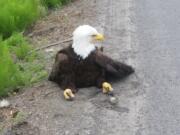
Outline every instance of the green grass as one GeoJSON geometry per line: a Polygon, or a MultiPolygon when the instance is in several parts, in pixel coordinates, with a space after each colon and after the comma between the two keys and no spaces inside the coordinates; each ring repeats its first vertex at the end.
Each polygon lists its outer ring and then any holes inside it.
{"type": "Polygon", "coordinates": [[[0,0],[0,36],[0,51],[0,96],[6,96],[15,90],[19,89],[23,87],[29,86],[41,80],[47,76],[47,73],[44,68],[43,59],[42,55],[36,52],[28,53],[34,49],[29,43],[27,39],[21,34],[17,34],[24,31],[30,26],[41,16],[45,13],[48,8],[58,7],[66,4],[72,0],[0,0]]]}
{"type": "Polygon", "coordinates": [[[6,42],[0,41],[0,96],[5,95],[7,95],[10,90],[10,89],[15,88],[16,88],[17,85],[21,84],[20,80],[19,73],[17,66],[14,64],[12,59],[7,45],[6,42]]]}
{"type": "Polygon", "coordinates": [[[47,76],[47,72],[45,71],[42,59],[42,57],[35,52],[30,54],[28,53],[32,50],[32,46],[28,44],[27,39],[24,38],[22,34],[13,34],[11,37],[6,40],[2,41],[1,39],[0,44],[0,96],[5,96],[9,93],[22,87],[23,86],[28,86],[32,84],[41,80],[47,76]]]}
{"type": "Polygon", "coordinates": [[[36,21],[40,15],[41,11],[42,8],[40,8],[41,6],[39,1],[37,0],[0,0],[0,6],[1,4],[0,11],[0,34],[1,34],[5,37],[7,37],[11,35],[14,31],[22,31],[36,21]]]}
{"type": "Polygon", "coordinates": [[[66,4],[72,0],[42,0],[45,5],[50,8],[61,6],[66,4]]]}
{"type": "Polygon", "coordinates": [[[40,16],[45,14],[45,7],[47,7],[51,8],[61,6],[71,1],[72,0],[0,0],[0,6],[1,4],[0,11],[0,34],[4,36],[3,37],[7,38],[8,37],[14,32],[21,32],[34,23],[40,16]]]}

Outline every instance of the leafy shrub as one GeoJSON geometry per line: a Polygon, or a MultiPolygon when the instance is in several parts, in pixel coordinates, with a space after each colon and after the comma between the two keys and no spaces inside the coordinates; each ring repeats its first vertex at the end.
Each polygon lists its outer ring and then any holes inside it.
{"type": "Polygon", "coordinates": [[[44,70],[44,66],[41,59],[43,59],[35,52],[34,52],[30,54],[28,53],[32,50],[32,46],[29,45],[27,41],[23,36],[22,34],[13,34],[9,39],[5,40],[4,41],[0,40],[0,96],[4,96],[16,89],[18,89],[23,86],[27,86],[39,81],[47,76],[47,72],[44,70]]]}
{"type": "Polygon", "coordinates": [[[69,0],[43,0],[43,2],[46,6],[51,8],[54,7],[60,6],[68,3],[69,2],[71,1],[69,0]]]}
{"type": "Polygon", "coordinates": [[[0,34],[1,34],[5,37],[7,37],[11,35],[13,31],[21,31],[23,30],[33,23],[40,15],[41,11],[39,10],[43,9],[39,7],[41,7],[39,0],[0,0],[0,6],[1,4],[0,13],[0,34]]]}
{"type": "Polygon", "coordinates": [[[20,76],[18,71],[18,67],[14,64],[12,59],[10,55],[10,53],[8,47],[6,43],[2,41],[0,41],[0,96],[2,95],[6,95],[8,91],[12,88],[16,88],[17,84],[18,86],[20,82],[18,81],[20,80],[19,76],[20,76]]]}
{"type": "Polygon", "coordinates": [[[31,24],[37,20],[39,16],[45,13],[45,7],[55,7],[63,5],[67,3],[72,0],[0,0],[0,35],[2,35],[0,38],[0,96],[5,96],[12,91],[21,88],[19,87],[30,85],[46,77],[48,73],[44,69],[42,58],[35,52],[29,53],[33,48],[28,42],[26,38],[21,34],[11,34],[17,32],[21,32],[31,25],[31,24]],[[2,36],[6,40],[2,41],[2,36]]]}
{"type": "Polygon", "coordinates": [[[24,60],[28,54],[28,53],[32,48],[28,43],[25,38],[25,36],[23,39],[23,35],[19,34],[12,34],[14,35],[10,37],[7,41],[10,48],[13,53],[15,53],[15,54],[18,59],[24,60]]]}

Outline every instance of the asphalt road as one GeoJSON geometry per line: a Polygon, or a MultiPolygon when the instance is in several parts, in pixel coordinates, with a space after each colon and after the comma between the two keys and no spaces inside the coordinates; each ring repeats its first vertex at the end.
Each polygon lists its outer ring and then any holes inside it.
{"type": "Polygon", "coordinates": [[[136,74],[130,77],[124,82],[115,84],[115,88],[120,90],[122,92],[118,92],[120,101],[119,105],[123,106],[129,110],[128,113],[119,116],[120,121],[113,120],[118,123],[117,132],[112,134],[135,135],[180,135],[180,69],[179,71],[180,63],[180,7],[179,9],[180,2],[177,0],[168,0],[164,1],[160,0],[143,0],[135,1],[131,0],[125,1],[119,1],[108,1],[108,8],[105,26],[108,26],[105,30],[105,35],[107,35],[107,40],[105,44],[110,47],[106,47],[108,55],[120,60],[124,60],[136,68],[136,74]]]}
{"type": "Polygon", "coordinates": [[[143,111],[144,113],[144,126],[138,134],[147,135],[180,135],[180,71],[179,69],[180,65],[180,11],[179,4],[180,6],[180,1],[176,0],[168,0],[164,1],[160,0],[140,0],[134,2],[134,10],[135,12],[133,20],[136,27],[136,43],[137,51],[135,60],[137,63],[138,73],[140,77],[148,86],[144,88],[145,94],[145,106],[143,111]]]}

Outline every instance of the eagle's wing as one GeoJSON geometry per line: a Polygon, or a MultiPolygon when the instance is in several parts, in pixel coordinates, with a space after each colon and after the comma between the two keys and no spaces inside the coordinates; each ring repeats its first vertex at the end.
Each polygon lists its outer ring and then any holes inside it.
{"type": "Polygon", "coordinates": [[[111,73],[110,74],[118,77],[121,78],[125,77],[130,74],[134,72],[134,69],[130,66],[125,64],[112,59],[109,57],[103,54],[101,50],[97,50],[95,54],[95,60],[96,64],[97,64],[101,67],[105,69],[107,73],[111,73]]]}
{"type": "Polygon", "coordinates": [[[59,78],[57,78],[59,74],[60,74],[63,69],[67,70],[66,69],[68,68],[59,67],[62,65],[64,65],[68,64],[69,60],[68,61],[68,56],[64,53],[58,52],[56,56],[54,66],[53,64],[52,70],[50,74],[48,79],[51,81],[55,81],[59,78]]]}

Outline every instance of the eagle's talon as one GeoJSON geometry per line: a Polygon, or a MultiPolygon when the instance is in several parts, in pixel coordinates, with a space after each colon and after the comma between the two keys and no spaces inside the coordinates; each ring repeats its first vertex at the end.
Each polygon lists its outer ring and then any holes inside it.
{"type": "Polygon", "coordinates": [[[111,92],[108,92],[108,95],[112,97],[115,95],[113,91],[109,91],[111,92]]]}
{"type": "Polygon", "coordinates": [[[102,85],[103,93],[107,94],[108,93],[112,93],[113,89],[110,83],[106,82],[105,81],[102,85]]]}
{"type": "Polygon", "coordinates": [[[64,90],[64,91],[63,95],[64,93],[64,98],[67,100],[72,100],[76,97],[75,96],[72,91],[71,89],[68,89],[64,90]]]}

